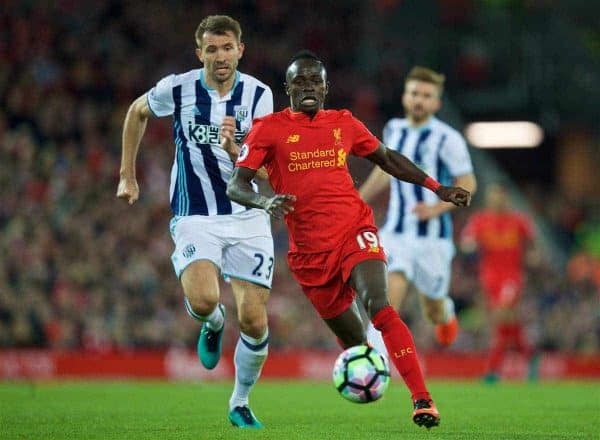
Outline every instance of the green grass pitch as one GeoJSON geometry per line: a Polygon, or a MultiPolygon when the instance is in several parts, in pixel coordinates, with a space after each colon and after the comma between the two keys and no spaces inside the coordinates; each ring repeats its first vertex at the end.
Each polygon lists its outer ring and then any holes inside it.
{"type": "Polygon", "coordinates": [[[231,427],[227,419],[227,404],[232,383],[107,382],[0,383],[0,439],[318,439],[600,439],[600,382],[553,382],[534,384],[502,383],[491,386],[473,382],[431,382],[430,387],[442,415],[441,426],[428,431],[413,424],[408,393],[397,379],[392,383],[382,401],[364,405],[354,404],[341,399],[330,383],[293,381],[285,382],[262,381],[253,390],[251,406],[266,428],[260,431],[242,430],[231,427]]]}

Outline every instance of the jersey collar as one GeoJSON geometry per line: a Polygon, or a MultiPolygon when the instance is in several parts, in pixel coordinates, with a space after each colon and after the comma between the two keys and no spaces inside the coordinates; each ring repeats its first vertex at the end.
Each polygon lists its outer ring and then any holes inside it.
{"type": "MultiPolygon", "coordinates": [[[[205,81],[204,68],[200,69],[199,77],[202,87],[210,93],[214,93],[218,95],[218,93],[215,89],[210,87],[205,81]]],[[[234,83],[229,93],[219,99],[228,100],[233,92],[236,88],[240,80],[240,72],[236,70],[234,83]]]]}
{"type": "MultiPolygon", "coordinates": [[[[432,126],[437,122],[437,118],[435,116],[431,116],[427,121],[426,123],[417,127],[410,125],[410,123],[407,124],[410,129],[415,130],[420,132],[423,131],[427,130],[431,130],[432,126]]],[[[407,121],[408,123],[408,118],[407,121]]]]}
{"type": "Polygon", "coordinates": [[[319,120],[325,116],[327,110],[319,110],[312,119],[304,112],[293,112],[289,106],[285,110],[289,118],[295,121],[300,122],[310,123],[319,120]]]}

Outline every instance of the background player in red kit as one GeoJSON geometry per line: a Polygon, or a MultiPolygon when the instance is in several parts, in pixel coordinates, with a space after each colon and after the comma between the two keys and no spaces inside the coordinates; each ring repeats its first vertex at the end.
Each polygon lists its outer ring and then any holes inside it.
{"type": "MultiPolygon", "coordinates": [[[[480,256],[479,275],[481,286],[486,296],[491,322],[494,327],[492,344],[490,352],[485,380],[489,382],[495,382],[506,351],[513,346],[526,357],[531,358],[532,351],[523,333],[523,329],[516,310],[522,291],[524,280],[524,258],[526,249],[532,242],[534,235],[532,224],[527,217],[510,209],[510,202],[506,189],[500,185],[491,185],[486,192],[486,209],[474,214],[470,219],[462,232],[461,245],[464,251],[478,251],[480,256]]],[[[535,377],[534,361],[530,366],[530,379],[535,377]]]]}
{"type": "Polygon", "coordinates": [[[431,427],[439,424],[439,414],[425,385],[411,332],[390,305],[387,296],[387,275],[384,252],[380,245],[371,209],[363,202],[354,186],[346,164],[347,154],[364,156],[397,178],[427,187],[436,192],[441,199],[463,206],[469,205],[470,193],[460,188],[445,187],[429,177],[401,154],[389,150],[346,110],[322,110],[328,87],[325,67],[315,55],[303,50],[294,57],[286,72],[286,92],[290,97],[291,107],[255,121],[242,147],[233,176],[228,185],[227,195],[233,200],[244,205],[261,208],[277,217],[284,216],[290,232],[289,266],[310,301],[344,347],[366,343],[366,337],[360,316],[352,306],[355,294],[359,296],[375,328],[381,331],[388,352],[411,392],[414,407],[413,421],[421,426],[431,427]],[[253,192],[251,182],[256,172],[264,164],[276,196],[269,198],[253,192]]]}

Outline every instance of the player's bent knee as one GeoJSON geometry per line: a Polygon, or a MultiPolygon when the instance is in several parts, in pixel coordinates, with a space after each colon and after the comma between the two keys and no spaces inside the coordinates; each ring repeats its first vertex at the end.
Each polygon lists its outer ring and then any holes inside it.
{"type": "Polygon", "coordinates": [[[218,271],[215,265],[211,261],[205,260],[198,260],[190,264],[183,272],[180,277],[184,293],[193,311],[200,315],[205,316],[211,313],[218,303],[220,294],[218,280],[218,271]]]}
{"type": "Polygon", "coordinates": [[[245,334],[253,338],[257,339],[262,338],[267,330],[268,322],[266,316],[262,317],[247,317],[241,316],[239,323],[241,331],[245,334]]]}
{"type": "Polygon", "coordinates": [[[201,316],[207,316],[214,310],[218,303],[219,298],[217,294],[203,294],[199,292],[194,293],[186,294],[186,297],[193,311],[197,314],[201,316]]]}

